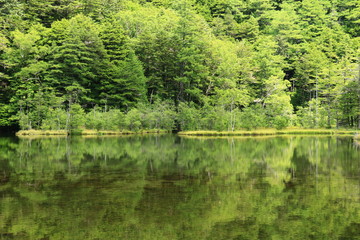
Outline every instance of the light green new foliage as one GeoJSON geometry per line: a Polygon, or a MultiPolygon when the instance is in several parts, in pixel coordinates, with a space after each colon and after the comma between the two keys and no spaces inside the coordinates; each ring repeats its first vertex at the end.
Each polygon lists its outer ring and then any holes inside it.
{"type": "Polygon", "coordinates": [[[104,120],[103,113],[102,109],[95,106],[91,111],[86,114],[86,115],[85,127],[88,129],[105,130],[103,128],[103,122],[104,120]]]}
{"type": "Polygon", "coordinates": [[[360,107],[358,85],[359,79],[359,39],[360,3],[356,0],[305,0],[301,1],[239,0],[185,0],[177,1],[161,0],[151,1],[129,0],[46,0],[36,1],[0,0],[0,125],[25,128],[44,129],[70,128],[70,116],[63,124],[63,112],[69,113],[72,104],[79,104],[89,122],[74,128],[117,129],[128,129],[175,128],[192,130],[201,129],[233,130],[244,128],[275,127],[280,128],[297,124],[316,127],[360,127],[360,107]],[[243,116],[253,116],[253,123],[243,116]],[[115,120],[118,114],[123,121],[115,120]]]}
{"type": "Polygon", "coordinates": [[[155,129],[161,129],[170,130],[174,129],[175,125],[175,120],[177,116],[176,112],[175,111],[175,106],[168,101],[169,102],[163,101],[156,101],[152,106],[148,106],[149,111],[148,109],[146,112],[152,113],[154,117],[155,122],[151,125],[150,129],[154,128],[155,129]]]}
{"type": "Polygon", "coordinates": [[[24,12],[26,5],[25,3],[17,0],[0,0],[1,9],[0,10],[0,23],[3,29],[14,30],[15,28],[22,29],[27,27],[29,26],[25,26],[30,23],[28,21],[24,21],[25,14],[24,12]]]}
{"type": "Polygon", "coordinates": [[[126,114],[126,125],[128,126],[129,130],[136,131],[140,130],[141,126],[141,112],[136,108],[135,108],[131,110],[126,114]]]}
{"type": "MultiPolygon", "coordinates": [[[[212,130],[223,131],[228,130],[229,124],[229,119],[230,114],[222,107],[224,106],[216,106],[214,107],[208,104],[206,104],[201,110],[201,129],[208,130],[212,130]]],[[[236,116],[235,112],[232,114],[236,116]]],[[[237,122],[236,124],[236,128],[238,126],[237,122]]]]}
{"type": "Polygon", "coordinates": [[[114,109],[106,110],[102,108],[98,107],[94,107],[91,111],[86,114],[85,128],[87,129],[104,130],[119,130],[121,131],[129,128],[126,122],[126,115],[118,109],[114,109]]]}
{"type": "Polygon", "coordinates": [[[23,33],[18,30],[11,32],[12,40],[12,48],[6,48],[3,57],[5,66],[10,69],[13,73],[9,80],[12,91],[9,101],[20,111],[27,111],[31,109],[33,105],[35,96],[42,86],[43,74],[48,68],[48,63],[40,59],[47,53],[47,49],[37,46],[37,42],[40,40],[41,36],[35,25],[27,33],[23,33]]]}
{"type": "Polygon", "coordinates": [[[57,108],[49,108],[48,107],[46,116],[43,120],[41,125],[41,129],[44,130],[59,130],[66,129],[67,113],[66,111],[59,107],[55,107],[57,108]]]}
{"type": "MultiPolygon", "coordinates": [[[[298,115],[297,113],[298,119],[298,120],[303,127],[308,128],[319,128],[319,127],[323,128],[328,127],[328,120],[327,109],[319,104],[319,100],[313,99],[309,102],[309,106],[303,108],[299,108],[298,115]]],[[[330,122],[331,125],[334,122],[330,122]]]]}
{"type": "Polygon", "coordinates": [[[85,115],[84,111],[79,104],[76,103],[71,105],[69,111],[68,109],[67,118],[67,129],[70,130],[79,130],[84,127],[85,121],[85,115]]]}
{"type": "Polygon", "coordinates": [[[220,106],[225,110],[229,112],[227,119],[224,115],[228,122],[228,130],[230,131],[234,131],[236,126],[236,115],[238,108],[238,107],[242,107],[247,106],[249,102],[249,98],[247,90],[243,90],[236,88],[231,88],[227,89],[219,89],[216,91],[218,96],[217,103],[220,106]]]}
{"type": "Polygon", "coordinates": [[[271,19],[271,23],[266,27],[266,31],[275,36],[275,41],[277,41],[278,47],[281,55],[285,57],[290,60],[294,60],[300,54],[299,49],[300,48],[299,43],[302,43],[304,41],[304,37],[301,28],[299,24],[299,16],[295,10],[296,5],[284,1],[281,5],[281,11],[272,11],[268,12],[267,16],[271,19]]]}
{"type": "Polygon", "coordinates": [[[178,107],[178,120],[183,131],[184,130],[200,130],[201,128],[199,120],[200,118],[200,111],[195,107],[193,103],[191,104],[180,103],[178,107]]]}
{"type": "Polygon", "coordinates": [[[252,105],[246,108],[240,113],[239,120],[241,128],[246,128],[244,129],[250,130],[255,129],[261,127],[269,127],[269,123],[267,120],[266,113],[264,109],[260,104],[255,104],[257,105],[252,105]]]}

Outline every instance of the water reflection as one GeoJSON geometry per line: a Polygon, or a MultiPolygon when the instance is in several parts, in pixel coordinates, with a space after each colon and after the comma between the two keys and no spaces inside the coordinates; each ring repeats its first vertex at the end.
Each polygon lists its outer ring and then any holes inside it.
{"type": "Polygon", "coordinates": [[[170,135],[123,137],[16,139],[0,137],[0,239],[356,239],[360,237],[360,152],[349,137],[287,137],[207,139],[203,138],[182,138],[170,135]]]}

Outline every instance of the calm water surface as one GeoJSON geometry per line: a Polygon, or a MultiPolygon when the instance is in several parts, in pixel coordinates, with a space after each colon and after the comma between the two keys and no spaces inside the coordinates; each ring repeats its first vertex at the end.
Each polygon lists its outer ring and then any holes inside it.
{"type": "Polygon", "coordinates": [[[272,137],[250,138],[184,138],[173,135],[160,136],[48,138],[34,139],[0,138],[0,239],[80,239],[147,239],[151,240],[200,239],[360,239],[360,148],[348,137],[272,137]]]}

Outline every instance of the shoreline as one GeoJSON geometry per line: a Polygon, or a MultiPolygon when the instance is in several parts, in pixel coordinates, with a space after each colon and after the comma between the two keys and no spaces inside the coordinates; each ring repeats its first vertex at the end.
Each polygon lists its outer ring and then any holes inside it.
{"type": "MultiPolygon", "coordinates": [[[[271,129],[242,130],[236,131],[206,131],[202,130],[196,131],[181,131],[176,134],[182,136],[209,136],[209,137],[213,136],[218,137],[225,136],[264,136],[287,135],[353,135],[355,140],[360,141],[360,135],[359,130],[350,130],[342,129],[344,130],[334,129],[296,129],[298,128],[281,130],[271,129]]],[[[111,135],[116,136],[125,135],[158,134],[171,133],[171,131],[154,129],[152,130],[129,131],[127,130],[120,131],[102,130],[80,130],[71,132],[66,130],[21,130],[15,133],[16,136],[72,136],[76,135],[85,136],[98,136],[111,135]]]]}
{"type": "Polygon", "coordinates": [[[62,130],[21,130],[15,133],[16,136],[70,136],[74,135],[87,136],[91,136],[100,135],[98,136],[107,135],[126,135],[147,134],[157,134],[168,133],[171,131],[154,129],[152,130],[144,130],[136,131],[138,132],[123,130],[125,131],[120,131],[98,130],[81,130],[70,132],[72,131],[62,130]]]}
{"type": "Polygon", "coordinates": [[[185,136],[263,136],[286,135],[341,135],[353,135],[358,133],[358,130],[349,130],[327,129],[286,129],[282,130],[270,129],[258,129],[254,130],[247,131],[249,130],[232,131],[234,132],[228,131],[183,131],[178,133],[178,135],[185,136]]]}

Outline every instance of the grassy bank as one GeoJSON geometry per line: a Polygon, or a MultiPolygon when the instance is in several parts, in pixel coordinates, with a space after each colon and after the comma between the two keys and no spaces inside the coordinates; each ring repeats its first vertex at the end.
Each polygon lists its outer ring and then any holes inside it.
{"type": "Polygon", "coordinates": [[[43,136],[51,135],[55,135],[64,136],[68,135],[68,131],[64,130],[21,130],[16,133],[17,136],[24,136],[41,135],[45,135],[43,136]]]}
{"type": "MultiPolygon", "coordinates": [[[[183,131],[178,133],[179,135],[194,136],[264,136],[293,134],[294,135],[308,134],[313,135],[356,135],[353,137],[357,140],[360,140],[360,135],[358,130],[350,130],[328,129],[311,129],[291,128],[281,130],[273,129],[258,129],[254,130],[224,131],[183,131]]],[[[16,133],[17,136],[56,136],[79,135],[119,135],[142,134],[153,134],[168,133],[171,131],[154,129],[152,130],[147,130],[131,131],[125,130],[121,131],[99,130],[89,130],[85,129],[71,132],[64,130],[21,130],[16,133]]]]}
{"type": "Polygon", "coordinates": [[[120,131],[102,130],[83,130],[78,132],[79,135],[121,135],[140,134],[154,134],[169,133],[169,131],[165,130],[151,129],[153,130],[148,130],[130,131],[126,130],[120,131]]]}
{"type": "Polygon", "coordinates": [[[194,136],[248,136],[281,135],[290,134],[299,135],[303,134],[320,135],[335,135],[340,134],[345,135],[353,135],[360,131],[356,130],[349,130],[327,129],[311,129],[291,128],[281,130],[273,129],[259,129],[247,131],[248,130],[232,131],[183,131],[178,133],[179,135],[194,136]]]}
{"type": "Polygon", "coordinates": [[[16,135],[19,136],[57,136],[78,135],[120,135],[141,134],[153,134],[168,133],[170,132],[166,130],[162,130],[154,129],[152,130],[148,130],[130,131],[126,130],[120,131],[96,130],[84,130],[70,131],[72,132],[65,130],[22,130],[17,132],[16,135]]]}

